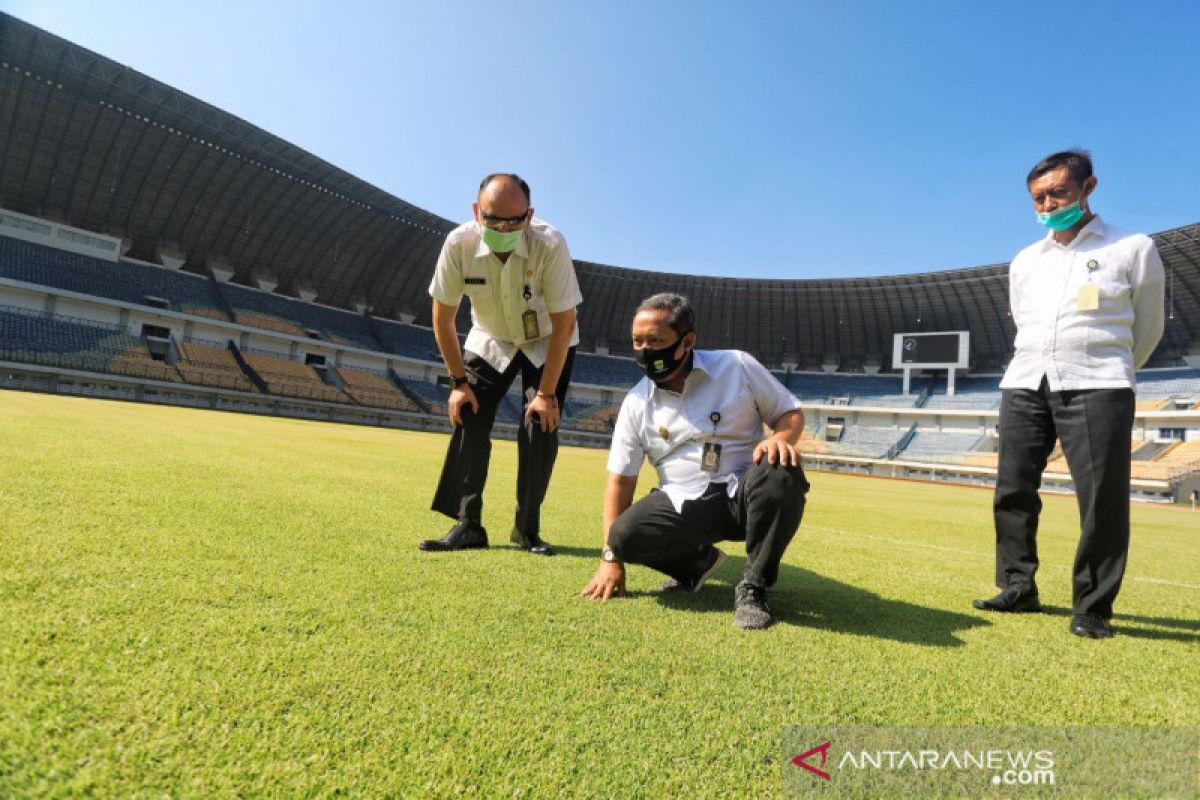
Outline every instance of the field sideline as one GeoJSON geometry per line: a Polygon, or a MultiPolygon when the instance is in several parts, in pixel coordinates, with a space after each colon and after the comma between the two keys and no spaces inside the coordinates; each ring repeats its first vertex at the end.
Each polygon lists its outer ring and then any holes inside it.
{"type": "MultiPolygon", "coordinates": [[[[543,514],[544,534],[561,552],[550,560],[509,547],[516,446],[496,443],[484,519],[494,546],[486,552],[420,554],[416,541],[444,533],[450,522],[427,510],[447,438],[439,435],[0,390],[0,796],[284,796],[771,797],[780,793],[781,733],[789,725],[1195,725],[1200,718],[1200,512],[1135,504],[1132,552],[1111,641],[1092,642],[1069,635],[1070,566],[1078,530],[1074,498],[1047,497],[1041,536],[1043,615],[989,616],[970,608],[970,599],[992,592],[990,494],[975,489],[812,473],[808,511],[771,597],[781,622],[765,633],[732,628],[732,594],[744,555],[730,542],[728,563],[698,597],[661,597],[657,573],[631,567],[631,598],[600,605],[577,597],[597,564],[605,452],[564,447],[543,514]]],[[[644,470],[639,495],[654,484],[644,470]]]]}

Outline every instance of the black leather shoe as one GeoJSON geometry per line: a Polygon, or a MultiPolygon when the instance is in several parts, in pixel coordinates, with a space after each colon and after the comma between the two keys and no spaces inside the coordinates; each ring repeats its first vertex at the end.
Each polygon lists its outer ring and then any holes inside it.
{"type": "Polygon", "coordinates": [[[488,547],[486,530],[478,523],[467,519],[456,524],[442,539],[420,541],[419,548],[424,551],[451,551],[469,549],[482,549],[488,547]]]}
{"type": "Polygon", "coordinates": [[[1096,639],[1111,638],[1113,633],[1108,621],[1094,614],[1078,614],[1073,616],[1070,628],[1071,633],[1078,636],[1096,639]]]}
{"type": "Polygon", "coordinates": [[[510,542],[533,554],[550,556],[555,554],[555,550],[550,544],[541,539],[537,533],[533,534],[525,535],[514,529],[511,534],[510,538],[510,542]]]}
{"type": "Polygon", "coordinates": [[[1040,612],[1042,609],[1036,589],[1029,591],[1024,591],[1015,587],[1008,587],[991,599],[977,599],[973,601],[973,606],[978,609],[983,610],[1010,613],[1033,612],[1040,612]]]}

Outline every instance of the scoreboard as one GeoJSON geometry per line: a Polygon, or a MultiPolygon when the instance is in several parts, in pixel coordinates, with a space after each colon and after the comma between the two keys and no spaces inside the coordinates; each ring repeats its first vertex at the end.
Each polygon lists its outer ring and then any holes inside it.
{"type": "Polygon", "coordinates": [[[951,331],[930,333],[899,333],[894,335],[894,349],[892,362],[894,369],[942,369],[967,368],[969,355],[969,331],[951,331]]]}

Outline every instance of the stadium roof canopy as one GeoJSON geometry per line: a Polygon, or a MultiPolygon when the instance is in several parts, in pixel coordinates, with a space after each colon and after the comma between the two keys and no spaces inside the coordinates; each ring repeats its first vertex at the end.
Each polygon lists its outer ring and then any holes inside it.
{"type": "MultiPolygon", "coordinates": [[[[225,267],[236,282],[258,286],[261,279],[287,295],[315,294],[316,302],[429,322],[426,288],[442,241],[454,223],[401,200],[236,117],[140,73],[12,17],[0,13],[0,206],[125,239],[127,256],[149,261],[182,256],[185,269],[200,273],[225,267]]],[[[1014,329],[1008,314],[1006,264],[894,277],[837,280],[754,280],[675,275],[576,261],[585,303],[580,316],[583,347],[607,346],[614,353],[628,352],[629,313],[644,296],[667,289],[688,294],[697,306],[702,346],[743,348],[774,364],[787,362],[810,368],[829,361],[851,371],[868,364],[889,365],[894,332],[970,330],[973,366],[996,369],[1011,350],[1014,329]]],[[[1152,363],[1170,365],[1200,344],[1200,223],[1154,235],[1168,270],[1168,329],[1152,363]]]]}

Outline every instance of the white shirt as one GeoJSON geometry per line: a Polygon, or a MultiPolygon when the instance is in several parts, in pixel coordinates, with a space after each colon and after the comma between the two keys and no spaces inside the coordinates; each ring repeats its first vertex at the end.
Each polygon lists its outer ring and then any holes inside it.
{"type": "Polygon", "coordinates": [[[1079,231],[1071,244],[1059,245],[1051,234],[1019,252],[1009,269],[1011,314],[1017,329],[1014,356],[1000,384],[1002,388],[1037,389],[1044,375],[1051,391],[1135,387],[1135,370],[1146,363],[1163,334],[1164,267],[1152,240],[1144,234],[1132,233],[1106,224],[1097,216],[1079,231]],[[1090,283],[1098,287],[1098,309],[1081,308],[1081,288],[1090,283]]]}
{"type": "MultiPolygon", "coordinates": [[[[566,240],[556,228],[535,217],[530,221],[519,244],[503,264],[482,239],[482,228],[475,219],[459,226],[448,235],[441,251],[429,289],[430,296],[444,305],[458,307],[464,293],[470,298],[472,324],[464,348],[482,357],[497,370],[503,372],[520,349],[535,367],[541,367],[546,361],[552,329],[550,314],[568,311],[583,302],[566,240]],[[537,312],[538,336],[527,341],[522,316],[528,308],[537,312]],[[527,285],[532,296],[527,301],[523,294],[527,285]]],[[[568,345],[573,346],[579,343],[577,324],[568,345]]]]}
{"type": "Polygon", "coordinates": [[[710,483],[726,483],[729,496],[733,497],[739,479],[752,464],[753,449],[764,439],[763,424],[773,427],[782,415],[799,408],[801,402],[748,353],[734,350],[695,351],[692,369],[680,394],[663,389],[644,377],[626,394],[615,425],[607,468],[612,473],[633,477],[639,473],[643,459],[647,457],[657,470],[661,489],[669,496],[678,512],[684,500],[700,497],[710,483]],[[704,443],[715,435],[715,440],[722,445],[719,470],[716,474],[700,470],[704,443]],[[714,412],[721,414],[716,426],[709,418],[714,412]]]}

